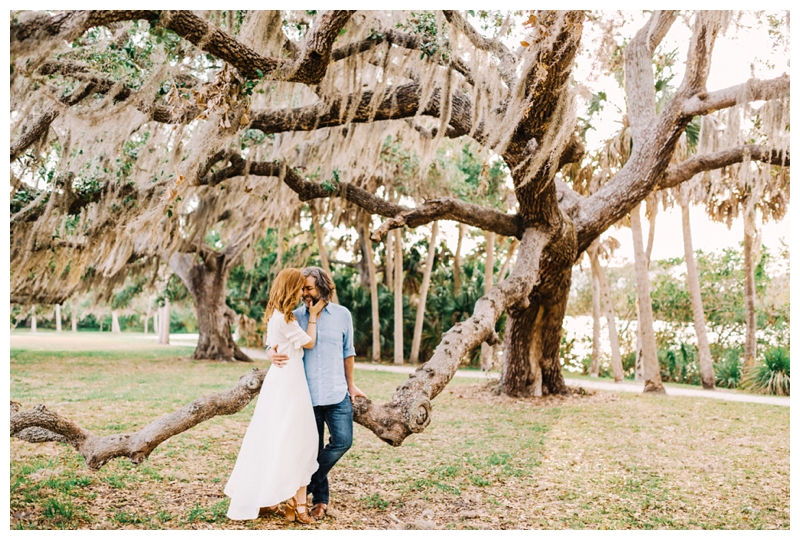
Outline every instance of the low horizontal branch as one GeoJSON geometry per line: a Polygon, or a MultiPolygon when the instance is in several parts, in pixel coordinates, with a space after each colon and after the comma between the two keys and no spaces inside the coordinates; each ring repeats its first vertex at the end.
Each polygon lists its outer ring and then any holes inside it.
{"type": "Polygon", "coordinates": [[[137,432],[104,436],[94,435],[71,420],[47,409],[41,404],[30,410],[15,412],[12,406],[10,424],[10,436],[31,442],[42,442],[48,431],[53,436],[47,440],[58,440],[69,443],[83,456],[87,466],[92,469],[98,469],[115,458],[128,458],[134,464],[141,464],[156,447],[168,439],[218,415],[228,415],[240,412],[259,392],[267,371],[255,369],[240,378],[233,388],[226,391],[202,397],[177,410],[161,417],[137,432]]]}

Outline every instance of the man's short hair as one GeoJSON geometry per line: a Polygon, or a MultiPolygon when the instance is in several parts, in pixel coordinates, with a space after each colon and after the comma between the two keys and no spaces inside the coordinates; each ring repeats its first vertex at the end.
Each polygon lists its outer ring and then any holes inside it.
{"type": "Polygon", "coordinates": [[[335,285],[330,275],[323,268],[312,266],[303,268],[302,275],[306,277],[313,277],[317,288],[320,294],[320,298],[330,303],[335,287],[335,285]]]}

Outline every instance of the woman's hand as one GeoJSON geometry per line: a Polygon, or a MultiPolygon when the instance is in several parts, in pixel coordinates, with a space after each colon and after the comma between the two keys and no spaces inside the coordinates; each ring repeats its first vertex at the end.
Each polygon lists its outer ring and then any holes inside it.
{"type": "Polygon", "coordinates": [[[312,304],[309,308],[309,312],[311,316],[310,319],[315,322],[318,316],[327,304],[326,300],[319,299],[316,303],[312,304]]]}

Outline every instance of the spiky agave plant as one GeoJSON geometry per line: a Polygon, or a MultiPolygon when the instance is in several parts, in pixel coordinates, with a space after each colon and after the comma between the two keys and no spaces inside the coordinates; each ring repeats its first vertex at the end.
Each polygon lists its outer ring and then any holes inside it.
{"type": "Polygon", "coordinates": [[[788,351],[781,347],[775,347],[766,351],[762,362],[757,363],[754,367],[745,373],[742,382],[742,388],[759,393],[790,396],[790,356],[788,351]]]}

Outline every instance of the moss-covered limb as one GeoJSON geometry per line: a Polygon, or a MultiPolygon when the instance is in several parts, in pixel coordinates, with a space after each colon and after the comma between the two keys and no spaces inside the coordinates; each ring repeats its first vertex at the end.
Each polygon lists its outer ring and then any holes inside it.
{"type": "Polygon", "coordinates": [[[168,439],[218,415],[236,414],[258,395],[267,370],[254,369],[241,378],[234,387],[226,391],[201,397],[178,410],[158,418],[137,432],[104,436],[95,435],[71,420],[47,409],[41,404],[29,410],[16,412],[12,406],[10,424],[10,435],[31,442],[44,442],[48,440],[57,440],[69,443],[83,456],[88,467],[97,470],[114,458],[128,458],[134,464],[141,464],[156,447],[168,439]],[[52,434],[48,439],[46,432],[52,434]]]}
{"type": "MultiPolygon", "coordinates": [[[[414,82],[398,86],[387,88],[378,99],[372,91],[368,91],[337,97],[324,102],[293,108],[284,108],[258,112],[253,115],[250,127],[268,133],[277,133],[293,131],[312,131],[323,128],[341,126],[347,123],[364,123],[397,119],[412,118],[418,114],[426,116],[439,117],[441,113],[442,92],[441,88],[436,88],[431,91],[428,99],[423,104],[424,88],[418,83],[414,82]],[[349,110],[347,116],[342,113],[349,110]]],[[[469,133],[472,129],[472,106],[468,96],[461,94],[454,94],[451,98],[451,106],[449,114],[449,124],[454,130],[447,136],[458,136],[469,133]]]]}
{"type": "Polygon", "coordinates": [[[727,149],[707,154],[697,155],[668,168],[658,184],[658,189],[664,189],[677,186],[681,183],[690,179],[698,173],[726,167],[744,161],[745,157],[753,161],[759,161],[778,166],[790,167],[790,150],[774,149],[759,145],[752,144],[727,149]]]}
{"type": "Polygon", "coordinates": [[[347,183],[340,183],[327,188],[319,184],[304,179],[297,172],[285,167],[280,162],[255,162],[248,164],[238,154],[229,158],[231,165],[213,174],[205,175],[200,184],[214,186],[227,179],[242,175],[247,171],[248,175],[282,177],[284,182],[304,201],[320,198],[341,197],[357,205],[372,214],[390,218],[370,236],[377,243],[389,230],[405,226],[414,228],[439,219],[447,219],[463,223],[506,236],[521,237],[523,230],[518,216],[449,197],[428,200],[418,208],[410,208],[387,201],[360,187],[347,183]]]}

